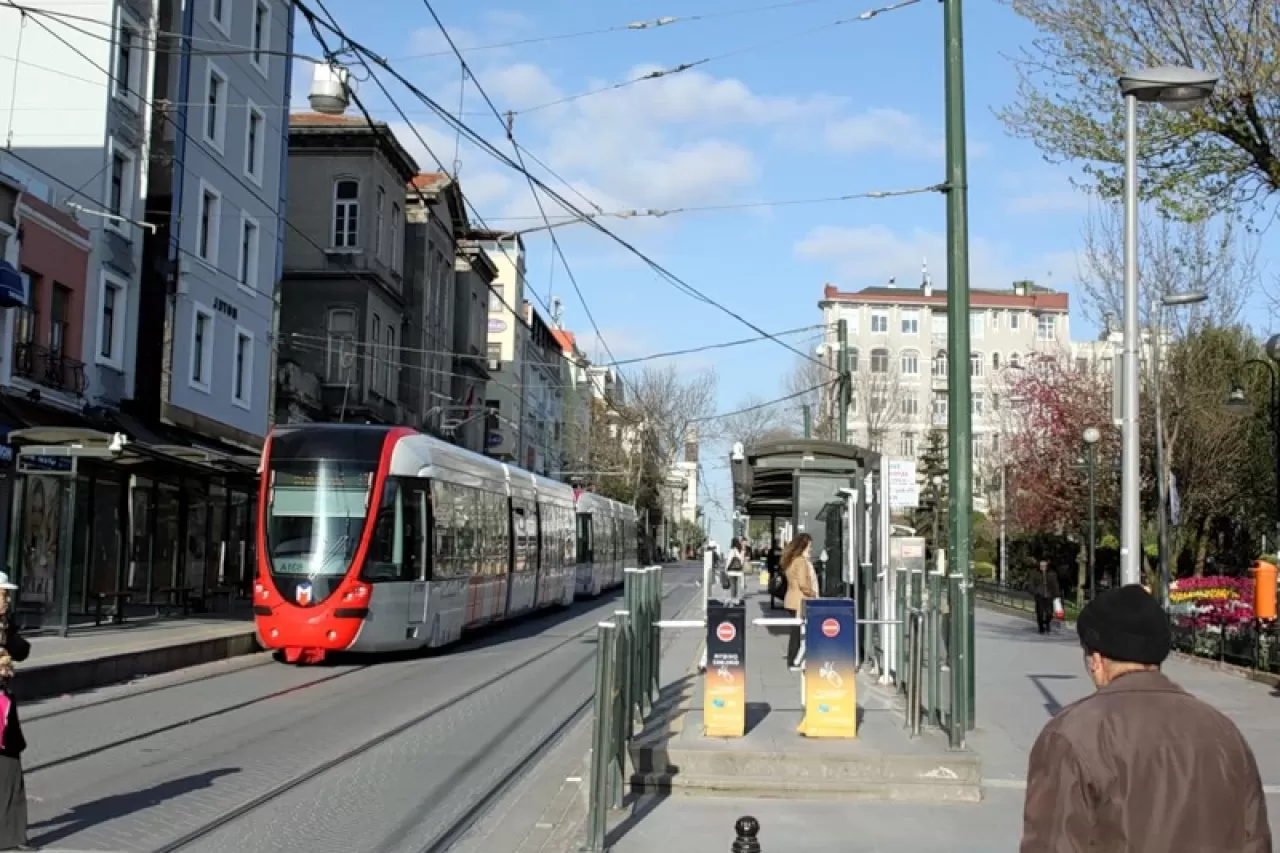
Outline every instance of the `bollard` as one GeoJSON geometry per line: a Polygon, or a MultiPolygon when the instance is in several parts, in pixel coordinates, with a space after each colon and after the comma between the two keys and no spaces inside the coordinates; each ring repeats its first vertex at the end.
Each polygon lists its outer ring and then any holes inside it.
{"type": "Polygon", "coordinates": [[[610,697],[614,708],[614,724],[612,728],[610,787],[609,800],[613,809],[622,809],[624,792],[624,778],[627,759],[627,745],[633,732],[630,716],[630,679],[635,660],[634,647],[634,633],[629,612],[624,610],[614,612],[614,622],[617,626],[615,671],[610,697]]]}
{"type": "Polygon", "coordinates": [[[941,612],[942,580],[943,576],[941,572],[930,572],[929,577],[929,589],[930,603],[928,629],[929,650],[928,654],[929,666],[929,710],[928,719],[931,725],[941,727],[943,711],[941,697],[941,665],[942,661],[941,612]]]}
{"type": "Polygon", "coordinates": [[[895,635],[895,649],[894,672],[896,687],[900,690],[905,687],[907,675],[905,665],[907,658],[907,632],[908,628],[907,587],[910,575],[906,567],[898,567],[895,571],[894,599],[897,617],[897,624],[891,627],[895,635]]]}
{"type": "Polygon", "coordinates": [[[644,618],[642,603],[642,595],[643,569],[626,569],[624,585],[626,608],[631,615],[632,642],[635,649],[630,674],[631,687],[630,697],[638,722],[642,725],[645,715],[645,676],[642,651],[645,643],[644,618]]]}
{"type": "Polygon", "coordinates": [[[661,688],[660,655],[661,650],[659,629],[655,626],[662,618],[663,601],[662,597],[664,569],[660,566],[655,566],[653,570],[654,578],[653,582],[652,599],[653,604],[650,620],[650,650],[649,671],[651,675],[651,689],[656,700],[660,693],[661,688]]]}
{"type": "Polygon", "coordinates": [[[759,822],[753,816],[744,816],[735,821],[735,833],[736,837],[731,848],[731,853],[762,853],[762,849],[757,837],[760,830],[759,822]]]}
{"type": "Polygon", "coordinates": [[[616,625],[607,621],[598,624],[597,641],[597,666],[594,703],[593,741],[590,770],[589,809],[587,827],[587,850],[593,853],[603,852],[606,835],[610,777],[610,762],[612,722],[612,686],[614,677],[616,625]]]}
{"type": "Polygon", "coordinates": [[[910,646],[910,669],[908,689],[908,723],[912,737],[921,734],[921,690],[923,678],[923,647],[924,633],[923,629],[924,615],[918,611],[913,611],[911,615],[910,646]]]}

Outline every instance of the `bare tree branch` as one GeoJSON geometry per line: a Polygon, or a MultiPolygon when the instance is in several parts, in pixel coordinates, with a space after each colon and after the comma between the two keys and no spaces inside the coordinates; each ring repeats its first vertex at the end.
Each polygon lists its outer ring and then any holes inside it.
{"type": "Polygon", "coordinates": [[[713,369],[686,376],[672,364],[665,367],[647,367],[629,383],[629,408],[634,419],[648,433],[654,445],[651,449],[661,470],[666,471],[679,459],[687,441],[706,437],[697,435],[695,424],[713,416],[718,379],[713,369]]]}

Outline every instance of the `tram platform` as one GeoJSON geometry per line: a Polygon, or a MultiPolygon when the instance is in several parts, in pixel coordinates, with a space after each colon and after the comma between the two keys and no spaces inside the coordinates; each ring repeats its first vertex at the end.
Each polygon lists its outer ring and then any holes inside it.
{"type": "Polygon", "coordinates": [[[852,799],[912,802],[977,802],[981,797],[981,764],[975,753],[950,750],[943,734],[927,728],[914,739],[905,726],[903,704],[894,693],[860,674],[858,685],[858,731],[856,739],[805,738],[796,731],[803,718],[799,673],[789,672],[786,661],[787,629],[749,624],[755,618],[785,616],[770,609],[768,595],[757,592],[747,595],[746,681],[746,736],[732,739],[705,737],[703,719],[703,676],[698,670],[703,644],[702,632],[688,628],[664,659],[662,700],[633,745],[633,792],[738,797],[852,799]]]}
{"type": "Polygon", "coordinates": [[[253,622],[247,618],[214,618],[175,620],[135,621],[117,626],[77,630],[66,637],[36,635],[28,638],[32,648],[28,660],[15,665],[17,675],[12,686],[18,700],[29,702],[102,687],[185,668],[251,654],[260,650],[253,622]]]}

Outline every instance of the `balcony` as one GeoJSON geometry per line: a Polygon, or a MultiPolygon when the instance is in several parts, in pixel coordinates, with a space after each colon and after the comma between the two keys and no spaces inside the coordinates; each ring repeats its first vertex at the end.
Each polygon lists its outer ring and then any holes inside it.
{"type": "Polygon", "coordinates": [[[82,397],[88,386],[82,362],[42,345],[26,342],[15,345],[13,372],[14,376],[30,381],[46,388],[82,397]]]}

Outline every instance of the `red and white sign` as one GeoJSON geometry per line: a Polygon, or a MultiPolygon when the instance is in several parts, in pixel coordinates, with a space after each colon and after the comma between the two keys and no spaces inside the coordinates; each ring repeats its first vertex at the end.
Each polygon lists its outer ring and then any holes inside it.
{"type": "Polygon", "coordinates": [[[730,622],[722,622],[717,626],[716,635],[721,642],[726,643],[733,641],[736,636],[736,629],[730,622]]]}
{"type": "Polygon", "coordinates": [[[839,633],[840,629],[838,621],[832,617],[823,621],[821,627],[822,633],[829,638],[835,638],[839,633]]]}

